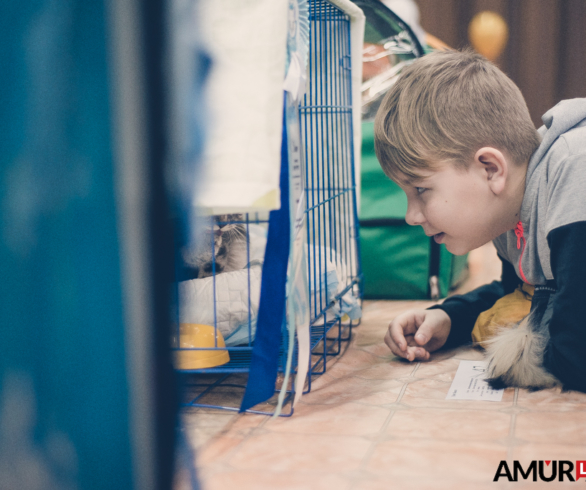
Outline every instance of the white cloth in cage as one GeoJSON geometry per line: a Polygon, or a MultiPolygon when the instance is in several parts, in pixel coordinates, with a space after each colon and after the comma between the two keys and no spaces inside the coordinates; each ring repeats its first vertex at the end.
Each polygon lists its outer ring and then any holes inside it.
{"type": "Polygon", "coordinates": [[[266,225],[251,223],[247,226],[249,241],[249,255],[250,263],[249,268],[216,275],[216,301],[214,317],[214,277],[179,282],[179,318],[181,323],[198,323],[212,326],[216,324],[224,339],[227,346],[234,346],[248,343],[254,339],[260,294],[261,275],[267,239],[267,229],[266,225]],[[250,299],[250,315],[249,312],[249,297],[250,299]],[[250,278],[248,273],[250,268],[250,278]]]}
{"type": "MultiPolygon", "coordinates": [[[[265,231],[259,226],[250,225],[251,255],[252,261],[249,268],[220,274],[215,277],[215,309],[214,305],[214,277],[179,282],[179,319],[181,323],[196,323],[208,325],[216,324],[228,347],[246,344],[253,341],[255,336],[260,298],[262,267],[261,257],[267,238],[261,234],[265,231]]],[[[354,290],[350,289],[332,306],[335,296],[343,291],[350,275],[356,275],[332,248],[319,246],[319,259],[317,255],[315,264],[326,271],[319,274],[320,279],[318,283],[310,285],[310,294],[317,290],[316,298],[322,299],[321,309],[331,305],[329,320],[334,316],[339,317],[347,314],[352,321],[361,317],[361,308],[354,290]],[[319,295],[319,291],[324,291],[323,297],[319,295]]],[[[323,318],[316,323],[323,322],[323,318]]]]}
{"type": "Polygon", "coordinates": [[[232,346],[248,342],[248,331],[249,319],[251,326],[251,341],[254,337],[260,296],[260,289],[262,268],[259,262],[249,268],[236,271],[219,274],[214,277],[179,282],[179,319],[181,323],[195,323],[216,326],[223,336],[227,346],[232,346]],[[214,280],[215,282],[215,297],[214,294],[214,280]]]}

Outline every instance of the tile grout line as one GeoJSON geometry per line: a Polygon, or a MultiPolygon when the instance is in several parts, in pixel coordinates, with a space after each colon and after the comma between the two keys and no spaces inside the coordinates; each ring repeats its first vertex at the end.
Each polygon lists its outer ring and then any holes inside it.
{"type": "MultiPolygon", "coordinates": [[[[389,425],[396,411],[395,409],[392,409],[379,430],[378,434],[371,443],[369,447],[360,464],[359,469],[363,470],[373,454],[376,447],[384,438],[383,434],[389,425]]],[[[393,403],[400,403],[403,396],[409,383],[410,382],[405,382],[402,387],[400,392],[395,402],[393,403]]],[[[410,377],[414,377],[413,376],[421,364],[422,363],[418,362],[411,373],[410,372],[410,377]]],[[[353,487],[356,482],[355,480],[350,487],[353,487]]]]}
{"type": "Polygon", "coordinates": [[[418,362],[414,368],[410,375],[410,377],[413,377],[420,366],[421,364],[421,362],[418,362]]]}

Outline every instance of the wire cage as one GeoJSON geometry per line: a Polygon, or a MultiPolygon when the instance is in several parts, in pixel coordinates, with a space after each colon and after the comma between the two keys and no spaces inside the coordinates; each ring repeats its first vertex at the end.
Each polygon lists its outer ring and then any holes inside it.
{"type": "MultiPolygon", "coordinates": [[[[329,357],[341,354],[343,343],[350,341],[352,328],[360,323],[361,282],[352,114],[350,41],[350,17],[326,0],[309,0],[309,49],[307,90],[299,106],[300,138],[303,151],[302,172],[305,197],[305,225],[308,269],[311,354],[307,390],[311,390],[311,376],[326,372],[329,357]]],[[[186,406],[237,409],[226,405],[224,397],[215,395],[221,389],[245,388],[252,355],[260,293],[261,249],[268,229],[268,217],[256,213],[209,218],[206,238],[210,257],[209,276],[204,279],[185,276],[179,286],[180,300],[191,287],[196,287],[194,281],[207,281],[207,303],[193,306],[208,311],[208,320],[213,327],[207,345],[195,345],[179,322],[174,339],[175,358],[204,357],[207,361],[177,366],[182,372],[196,374],[195,383],[191,384],[193,396],[186,402],[186,406]],[[224,273],[218,257],[217,230],[238,226],[243,233],[246,252],[246,266],[242,270],[224,273]],[[237,274],[240,289],[229,284],[237,274]],[[227,301],[229,312],[222,311],[227,301]]],[[[289,340],[286,322],[283,318],[279,371],[285,371],[289,340]]],[[[294,343],[292,371],[297,367],[297,347],[294,343]]],[[[292,381],[288,388],[289,400],[293,394],[292,381]]]]}
{"type": "Polygon", "coordinates": [[[308,67],[309,87],[299,108],[302,140],[304,144],[307,242],[309,271],[312,362],[310,371],[313,375],[326,372],[328,356],[340,354],[341,343],[350,339],[352,326],[359,325],[359,319],[351,310],[360,299],[359,229],[357,215],[352,113],[350,38],[350,20],[344,12],[326,1],[316,0],[309,4],[310,38],[310,51],[308,67]],[[333,284],[328,280],[333,268],[338,284],[333,284]]]}

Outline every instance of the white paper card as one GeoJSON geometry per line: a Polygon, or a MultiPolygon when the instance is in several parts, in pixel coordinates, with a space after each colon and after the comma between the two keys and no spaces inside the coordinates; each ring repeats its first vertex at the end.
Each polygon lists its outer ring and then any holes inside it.
{"type": "Polygon", "coordinates": [[[497,401],[501,401],[504,389],[492,389],[486,381],[486,371],[488,363],[485,361],[474,361],[462,360],[460,363],[446,399],[455,400],[455,399],[466,400],[497,401]]]}

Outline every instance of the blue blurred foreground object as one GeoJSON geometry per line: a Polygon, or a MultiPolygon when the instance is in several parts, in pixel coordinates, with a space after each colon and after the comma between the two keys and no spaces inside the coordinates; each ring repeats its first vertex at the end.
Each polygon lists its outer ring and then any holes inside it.
{"type": "Polygon", "coordinates": [[[115,2],[71,0],[34,0],[25,3],[3,2],[0,11],[0,61],[5,68],[0,84],[3,97],[0,115],[0,272],[0,488],[26,490],[80,489],[89,490],[135,489],[171,489],[177,402],[169,349],[169,305],[173,268],[173,228],[163,166],[166,141],[165,87],[162,64],[165,41],[165,2],[161,0],[115,2]]]}

